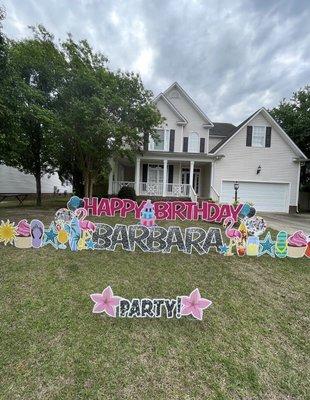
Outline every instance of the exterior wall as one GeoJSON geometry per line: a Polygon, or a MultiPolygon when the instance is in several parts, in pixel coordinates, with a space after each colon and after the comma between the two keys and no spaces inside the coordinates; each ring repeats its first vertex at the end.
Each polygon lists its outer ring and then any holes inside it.
{"type": "Polygon", "coordinates": [[[125,166],[127,167],[122,166],[122,170],[120,172],[119,170],[119,175],[118,179],[121,180],[125,181],[134,182],[135,178],[135,167],[133,166],[125,166]]]}
{"type": "Polygon", "coordinates": [[[174,151],[177,152],[181,152],[182,150],[183,139],[182,138],[182,126],[178,126],[176,123],[178,119],[177,115],[173,112],[166,102],[161,99],[157,102],[157,107],[160,113],[164,118],[165,116],[165,120],[162,125],[162,128],[169,129],[174,129],[175,131],[175,140],[174,151]]]}
{"type": "Polygon", "coordinates": [[[182,152],[183,148],[183,137],[188,137],[191,132],[195,132],[199,134],[199,138],[205,138],[205,152],[208,153],[208,145],[209,129],[203,128],[203,126],[206,122],[201,116],[193,107],[183,96],[183,95],[174,88],[173,88],[165,95],[169,100],[177,109],[188,121],[188,122],[184,127],[175,125],[177,120],[179,120],[177,116],[165,102],[161,99],[158,101],[157,106],[160,112],[166,119],[164,126],[168,129],[175,129],[175,152],[182,152]],[[171,93],[179,92],[179,98],[171,98],[171,93]]]}
{"type": "Polygon", "coordinates": [[[209,198],[210,196],[211,175],[211,162],[200,167],[201,169],[201,173],[200,192],[200,197],[205,198],[209,198]]]}
{"type": "MultiPolygon", "coordinates": [[[[219,151],[219,155],[223,153],[224,157],[214,163],[214,171],[213,184],[216,190],[221,194],[221,181],[225,179],[230,180],[265,182],[286,182],[290,183],[290,197],[289,206],[296,206],[298,201],[298,194],[297,190],[299,178],[299,164],[294,162],[293,159],[296,155],[278,132],[272,126],[271,141],[271,148],[246,147],[246,134],[247,128],[246,126],[219,151]],[[261,171],[258,176],[256,172],[259,165],[261,166],[261,171]]],[[[271,126],[260,113],[248,125],[260,125],[271,126]]]]}
{"type": "Polygon", "coordinates": [[[220,142],[224,139],[221,138],[213,137],[209,137],[209,152],[220,142]]]}
{"type": "MultiPolygon", "coordinates": [[[[0,165],[0,193],[36,193],[36,188],[35,179],[32,175],[23,173],[14,168],[3,165],[0,165]]],[[[54,193],[54,186],[58,187],[60,194],[67,190],[67,193],[72,193],[72,185],[62,185],[57,173],[52,174],[54,175],[48,176],[47,174],[42,177],[41,181],[42,189],[42,193],[54,193]]]]}

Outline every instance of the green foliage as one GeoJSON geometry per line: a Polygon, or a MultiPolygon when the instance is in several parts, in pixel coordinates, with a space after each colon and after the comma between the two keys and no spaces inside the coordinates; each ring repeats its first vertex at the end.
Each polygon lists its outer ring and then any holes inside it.
{"type": "Polygon", "coordinates": [[[152,93],[145,89],[139,76],[133,73],[113,72],[107,68],[107,59],[103,54],[94,52],[86,40],[75,43],[70,34],[60,48],[55,45],[54,38],[43,26],[31,27],[34,37],[16,42],[7,40],[0,35],[0,162],[35,176],[37,184],[38,203],[41,203],[41,176],[45,173],[57,170],[63,178],[72,180],[79,195],[83,184],[85,195],[91,196],[94,182],[102,175],[107,176],[110,168],[109,161],[112,157],[123,156],[131,157],[142,148],[144,135],[149,134],[155,136],[155,128],[161,121],[161,116],[152,101],[152,93]]]}
{"type": "Polygon", "coordinates": [[[106,57],[100,53],[95,53],[86,40],[76,43],[70,35],[62,45],[68,65],[66,80],[59,93],[58,104],[58,112],[63,127],[59,137],[62,145],[59,149],[58,162],[63,174],[83,174],[84,183],[86,196],[91,197],[93,184],[101,175],[107,175],[110,168],[109,161],[112,157],[123,156],[131,157],[143,147],[143,135],[147,133],[155,134],[154,127],[160,123],[161,118],[159,113],[152,102],[152,93],[145,89],[139,76],[133,73],[113,72],[108,69],[106,57]]]}
{"type": "Polygon", "coordinates": [[[306,85],[305,88],[293,93],[293,97],[289,100],[283,99],[278,107],[273,108],[270,112],[271,114],[291,138],[308,157],[310,156],[310,86],[306,85]]]}
{"type": "Polygon", "coordinates": [[[65,69],[65,58],[53,42],[53,37],[40,25],[37,29],[33,28],[34,38],[16,42],[12,41],[8,43],[7,74],[3,81],[1,93],[1,103],[5,104],[11,117],[9,126],[1,125],[1,162],[17,168],[21,171],[35,176],[37,185],[37,195],[38,205],[41,201],[41,177],[44,173],[53,171],[55,167],[55,160],[54,155],[58,144],[53,133],[59,122],[54,111],[54,106],[59,88],[63,82],[65,69]]]}
{"type": "Polygon", "coordinates": [[[130,199],[135,201],[136,200],[136,196],[135,189],[131,187],[127,186],[123,186],[119,191],[118,194],[118,198],[123,199],[130,199]]]}

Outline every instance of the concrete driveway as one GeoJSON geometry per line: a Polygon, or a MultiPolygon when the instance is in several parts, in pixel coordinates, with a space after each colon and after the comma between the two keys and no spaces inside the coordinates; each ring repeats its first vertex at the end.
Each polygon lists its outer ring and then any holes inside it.
{"type": "Polygon", "coordinates": [[[276,230],[284,230],[291,234],[298,230],[303,230],[306,234],[310,234],[310,213],[302,214],[295,214],[273,213],[265,213],[257,212],[258,215],[263,217],[266,221],[268,226],[276,230]]]}

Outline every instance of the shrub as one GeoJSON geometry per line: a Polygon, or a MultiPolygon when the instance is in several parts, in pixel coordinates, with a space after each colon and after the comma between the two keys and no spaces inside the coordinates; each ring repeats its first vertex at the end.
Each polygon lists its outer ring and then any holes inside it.
{"type": "Polygon", "coordinates": [[[118,198],[123,199],[127,199],[136,200],[136,194],[134,188],[128,186],[124,186],[119,190],[118,194],[118,198]]]}

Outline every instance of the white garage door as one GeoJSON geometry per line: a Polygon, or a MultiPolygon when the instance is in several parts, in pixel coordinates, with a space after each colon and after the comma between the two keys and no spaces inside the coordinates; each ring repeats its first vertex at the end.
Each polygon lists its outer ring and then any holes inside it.
{"type": "MultiPolygon", "coordinates": [[[[283,183],[270,183],[248,182],[239,182],[238,198],[241,203],[249,202],[253,203],[257,211],[280,212],[288,212],[289,200],[289,184],[283,183]]],[[[234,181],[222,181],[222,188],[221,203],[232,203],[234,200],[234,181]]]]}

